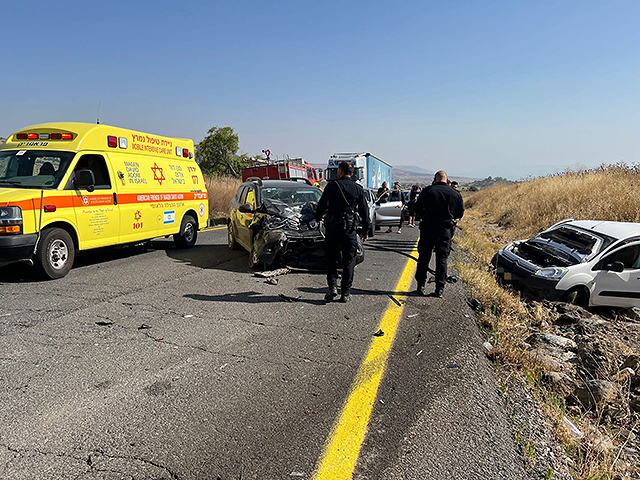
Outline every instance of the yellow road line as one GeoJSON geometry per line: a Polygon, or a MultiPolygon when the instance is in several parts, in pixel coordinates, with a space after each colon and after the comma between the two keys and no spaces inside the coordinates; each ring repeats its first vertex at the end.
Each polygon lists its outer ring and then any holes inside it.
{"type": "MultiPolygon", "coordinates": [[[[378,390],[386,365],[399,322],[404,308],[391,300],[378,327],[384,332],[384,336],[373,338],[367,354],[356,376],[345,404],[327,440],[313,476],[313,480],[350,480],[352,476],[364,438],[378,390]]],[[[395,288],[396,292],[408,292],[416,263],[413,259],[409,259],[395,288]]],[[[417,258],[417,243],[411,255],[417,258]]]]}
{"type": "Polygon", "coordinates": [[[211,231],[218,230],[227,229],[227,226],[225,225],[221,225],[219,226],[207,227],[200,230],[203,231],[211,231]]]}

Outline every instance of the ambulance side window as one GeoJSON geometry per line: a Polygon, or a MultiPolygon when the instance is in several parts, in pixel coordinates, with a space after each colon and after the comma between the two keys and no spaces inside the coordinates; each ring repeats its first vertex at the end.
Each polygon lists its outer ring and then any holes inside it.
{"type": "Polygon", "coordinates": [[[108,169],[105,160],[101,155],[92,154],[82,155],[74,170],[74,173],[83,169],[88,169],[93,172],[95,179],[95,189],[111,189],[111,183],[108,169]]]}

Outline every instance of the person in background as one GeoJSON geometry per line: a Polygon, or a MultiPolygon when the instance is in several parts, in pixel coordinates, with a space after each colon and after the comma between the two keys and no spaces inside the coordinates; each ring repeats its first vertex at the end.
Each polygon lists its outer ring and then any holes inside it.
{"type": "MultiPolygon", "coordinates": [[[[457,218],[455,218],[453,224],[451,228],[451,238],[453,239],[458,221],[461,219],[457,218]]],[[[459,191],[459,185],[457,181],[452,181],[451,180],[450,185],[454,190],[459,191]]]]}
{"type": "Polygon", "coordinates": [[[369,230],[369,224],[368,208],[362,187],[351,179],[354,171],[352,162],[341,162],[338,168],[338,179],[327,184],[318,203],[315,215],[315,220],[320,221],[326,213],[325,255],[327,266],[327,276],[328,290],[324,298],[328,302],[333,301],[337,296],[338,263],[341,254],[342,264],[341,293],[340,301],[347,304],[351,299],[350,290],[353,282],[357,244],[357,235],[359,230],[363,243],[368,238],[366,234],[369,230]]]}
{"type": "MultiPolygon", "coordinates": [[[[400,215],[398,228],[397,233],[401,235],[401,230],[403,222],[404,216],[405,203],[405,199],[398,182],[394,182],[392,193],[395,200],[396,196],[401,203],[400,215]]],[[[392,233],[392,226],[389,226],[387,231],[384,233],[392,233]]]]}
{"type": "Polygon", "coordinates": [[[383,181],[381,186],[378,189],[376,196],[376,202],[386,202],[389,195],[389,190],[386,181],[383,181]]]}
{"type": "Polygon", "coordinates": [[[462,195],[447,184],[447,174],[442,169],[435,174],[433,184],[422,191],[419,196],[416,205],[416,214],[421,218],[420,227],[420,237],[418,245],[419,257],[415,277],[417,284],[416,294],[425,296],[425,287],[429,265],[432,254],[435,249],[436,261],[436,269],[435,278],[436,288],[433,296],[441,298],[443,294],[447,272],[447,261],[450,250],[452,228],[455,219],[460,219],[465,215],[462,195]]]}
{"type": "Polygon", "coordinates": [[[415,228],[415,205],[420,192],[420,186],[416,184],[412,186],[410,193],[408,208],[409,215],[408,224],[411,228],[415,228]]]}

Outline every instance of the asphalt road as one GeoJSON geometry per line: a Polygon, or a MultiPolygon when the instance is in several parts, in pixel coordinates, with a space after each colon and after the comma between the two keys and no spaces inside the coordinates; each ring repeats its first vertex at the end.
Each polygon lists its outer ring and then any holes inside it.
{"type": "Polygon", "coordinates": [[[106,249],[83,255],[66,278],[45,282],[35,280],[24,265],[0,268],[0,479],[96,479],[311,479],[351,390],[352,385],[389,305],[404,305],[380,386],[373,398],[374,406],[363,443],[350,446],[358,451],[353,479],[527,479],[490,366],[482,351],[482,341],[460,282],[446,287],[444,299],[408,296],[395,288],[418,238],[418,230],[405,227],[401,235],[380,233],[366,243],[366,260],[356,268],[353,302],[324,304],[325,275],[293,272],[279,277],[277,286],[253,275],[246,252],[227,249],[225,228],[201,233],[196,248],[178,251],[170,240],[154,241],[149,248],[106,249]]]}

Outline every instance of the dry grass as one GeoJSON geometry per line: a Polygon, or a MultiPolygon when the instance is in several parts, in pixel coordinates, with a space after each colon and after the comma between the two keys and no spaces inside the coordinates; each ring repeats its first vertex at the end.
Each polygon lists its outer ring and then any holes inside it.
{"type": "MultiPolygon", "coordinates": [[[[469,195],[465,198],[466,214],[460,225],[464,233],[455,240],[471,256],[456,265],[472,297],[480,299],[486,309],[480,316],[481,325],[488,341],[494,346],[493,354],[500,366],[518,371],[528,378],[539,378],[541,367],[524,352],[524,339],[533,331],[552,331],[551,313],[542,303],[524,303],[516,292],[504,289],[498,285],[490,267],[490,261],[500,247],[513,239],[527,238],[561,220],[568,218],[640,222],[640,196],[636,193],[640,184],[640,167],[616,164],[602,166],[593,170],[573,171],[510,185],[498,185],[469,195]]],[[[557,438],[565,444],[574,462],[574,474],[576,479],[612,479],[616,475],[612,456],[589,448],[572,437],[563,424],[562,416],[572,416],[565,411],[564,401],[546,391],[536,380],[534,389],[541,406],[555,425],[557,438]]],[[[572,417],[579,426],[588,428],[588,420],[583,417],[572,417]]]]}
{"type": "Polygon", "coordinates": [[[217,176],[219,177],[207,178],[206,180],[209,202],[209,216],[213,219],[222,219],[228,216],[232,198],[236,195],[237,190],[242,181],[238,178],[226,176],[217,176]]]}
{"type": "Polygon", "coordinates": [[[633,222],[640,222],[640,197],[637,193],[640,183],[640,167],[622,164],[604,165],[596,169],[566,172],[561,174],[510,185],[498,185],[471,195],[466,198],[466,205],[490,222],[507,226],[517,238],[529,237],[565,218],[592,219],[633,222]]]}

